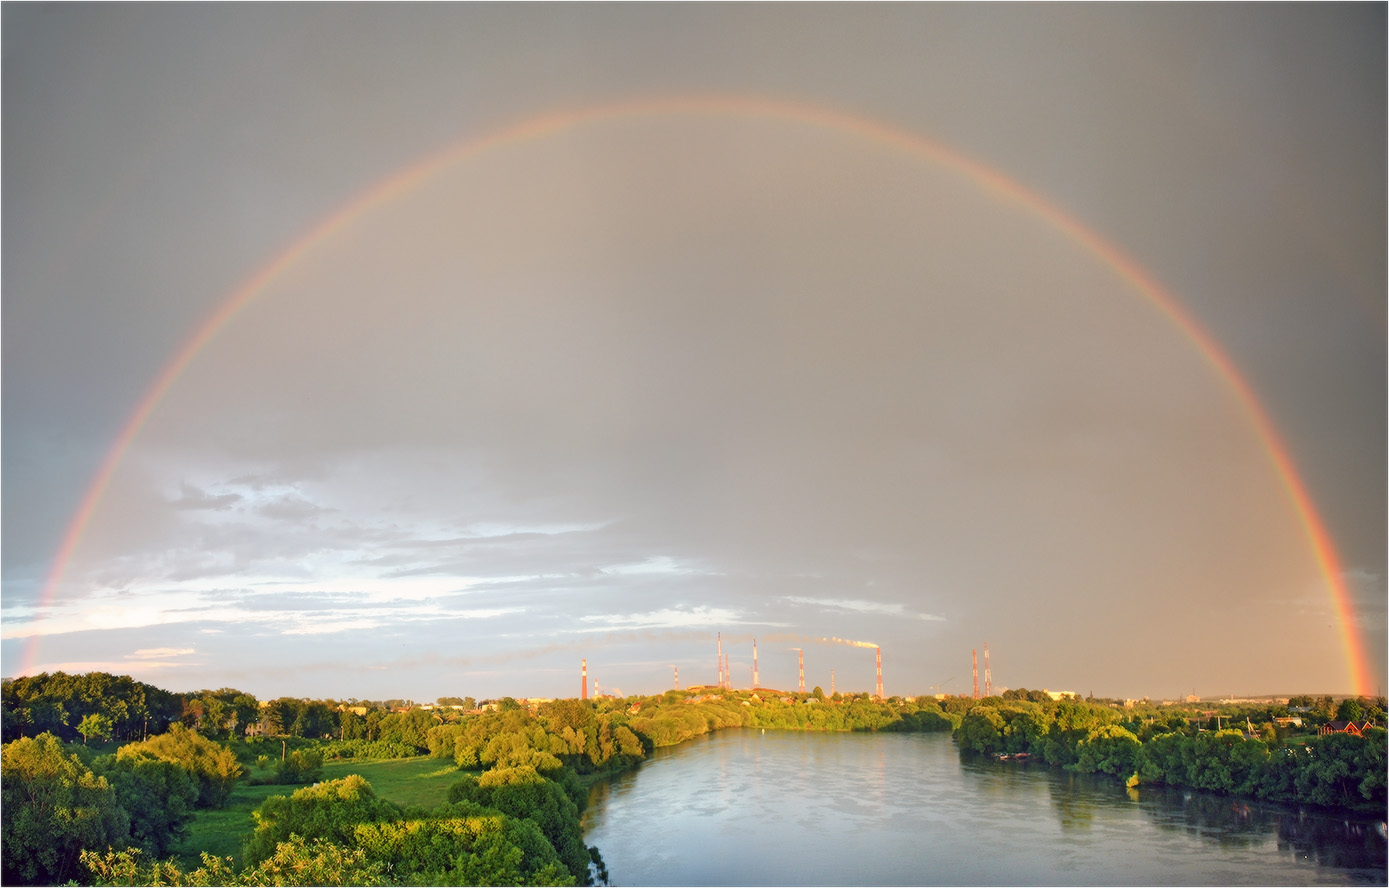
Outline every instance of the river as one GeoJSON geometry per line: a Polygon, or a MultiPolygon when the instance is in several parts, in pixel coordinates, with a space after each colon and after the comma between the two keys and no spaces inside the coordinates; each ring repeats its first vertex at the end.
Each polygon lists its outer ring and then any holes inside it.
{"type": "Polygon", "coordinates": [[[729,729],[654,753],[643,766],[594,786],[584,821],[586,842],[601,850],[614,886],[687,885],[1301,885],[1386,884],[1385,820],[1346,816],[1161,788],[1129,790],[1109,779],[1072,774],[1037,764],[962,759],[947,734],[826,734],[729,729]]]}

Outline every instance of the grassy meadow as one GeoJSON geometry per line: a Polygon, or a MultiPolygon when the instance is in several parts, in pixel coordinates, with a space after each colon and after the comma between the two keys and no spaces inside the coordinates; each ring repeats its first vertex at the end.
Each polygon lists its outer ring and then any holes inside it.
{"type": "MultiPolygon", "coordinates": [[[[321,780],[337,779],[353,774],[359,774],[371,783],[378,796],[405,806],[434,807],[446,801],[448,787],[458,779],[459,771],[452,763],[426,755],[404,759],[329,763],[324,766],[321,780]]],[[[241,860],[241,845],[253,827],[252,812],[266,799],[274,795],[288,795],[302,787],[286,785],[250,785],[243,782],[236,787],[227,808],[199,811],[191,823],[184,839],[176,848],[176,856],[188,869],[200,865],[200,852],[205,851],[216,856],[233,858],[239,867],[241,860]]]]}

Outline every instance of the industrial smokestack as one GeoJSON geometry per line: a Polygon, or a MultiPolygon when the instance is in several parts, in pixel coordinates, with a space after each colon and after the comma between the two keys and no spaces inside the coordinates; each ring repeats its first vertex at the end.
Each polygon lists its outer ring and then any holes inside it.
{"type": "Polygon", "coordinates": [[[731,675],[727,652],[723,656],[723,669],[724,683],[723,687],[726,689],[732,689],[731,675]]]}
{"type": "Polygon", "coordinates": [[[831,697],[835,692],[835,674],[833,668],[831,671],[831,697]]]}
{"type": "Polygon", "coordinates": [[[989,653],[988,644],[985,642],[984,649],[985,677],[985,697],[992,696],[992,691],[991,672],[989,662],[989,653]]]}
{"type": "Polygon", "coordinates": [[[717,670],[718,674],[717,687],[721,689],[725,688],[724,658],[721,643],[721,633],[717,633],[717,637],[718,650],[717,657],[717,670]]]}
{"type": "Polygon", "coordinates": [[[753,687],[755,688],[760,687],[760,682],[758,664],[757,647],[755,637],[753,640],[753,687]]]}
{"type": "Polygon", "coordinates": [[[979,699],[978,671],[977,650],[973,649],[972,650],[973,693],[973,699],[979,699]]]}
{"type": "Polygon", "coordinates": [[[674,674],[674,689],[679,691],[678,666],[673,666],[674,674]]]}
{"type": "Polygon", "coordinates": [[[805,679],[804,674],[803,649],[795,649],[798,653],[798,693],[805,693],[805,679]]]}
{"type": "Polygon", "coordinates": [[[876,650],[876,695],[878,699],[883,699],[882,665],[881,649],[879,646],[876,650]]]}
{"type": "Polygon", "coordinates": [[[586,658],[581,660],[582,683],[581,684],[581,700],[588,700],[588,686],[586,662],[586,658]]]}

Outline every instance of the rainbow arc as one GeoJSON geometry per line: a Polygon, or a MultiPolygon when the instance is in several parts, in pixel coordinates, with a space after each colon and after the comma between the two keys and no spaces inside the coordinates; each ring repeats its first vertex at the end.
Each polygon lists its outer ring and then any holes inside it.
{"type": "MultiPolygon", "coordinates": [[[[547,138],[580,127],[631,118],[663,116],[700,116],[720,118],[765,118],[850,134],[945,168],[1051,227],[1101,262],[1147,300],[1192,343],[1215,374],[1235,396],[1288,497],[1309,542],[1338,620],[1351,690],[1358,694],[1372,693],[1375,684],[1356,625],[1353,605],[1333,542],[1290,455],[1289,450],[1249,383],[1215,340],[1174,297],[1128,255],[1039,194],[990,167],[923,136],[871,118],[802,103],[736,95],[697,95],[648,99],[557,110],[532,116],[484,135],[461,140],[385,178],[342,205],[232,291],[165,364],[122,427],[97,470],[65,531],[40,594],[37,621],[53,603],[69,564],[116,471],[134,441],[187,368],[227,324],[250,305],[277,279],[355,220],[418,188],[446,169],[492,152],[547,138]]],[[[41,632],[34,632],[28,643],[21,670],[33,671],[41,632]]],[[[825,641],[872,648],[875,644],[834,639],[825,641]]]]}

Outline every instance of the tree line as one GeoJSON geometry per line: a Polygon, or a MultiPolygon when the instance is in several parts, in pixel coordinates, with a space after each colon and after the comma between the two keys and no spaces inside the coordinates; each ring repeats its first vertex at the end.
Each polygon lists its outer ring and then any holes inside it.
{"type": "MultiPolygon", "coordinates": [[[[1382,811],[1386,805],[1386,731],[1372,726],[1361,736],[1346,733],[1316,734],[1312,728],[1279,730],[1269,711],[1247,706],[1201,719],[1156,710],[1132,712],[1082,701],[1059,701],[996,697],[971,702],[953,735],[962,752],[1011,757],[1021,754],[1078,772],[1110,774],[1134,787],[1144,784],[1177,786],[1217,793],[1279,802],[1382,811]]],[[[1341,711],[1383,711],[1382,701],[1349,701],[1355,708],[1339,705],[1341,711]]]]}
{"type": "Polygon", "coordinates": [[[177,723],[210,739],[224,741],[259,736],[393,743],[402,743],[424,749],[423,733],[431,726],[460,718],[478,705],[472,698],[440,697],[441,707],[432,713],[415,707],[410,700],[394,699],[385,701],[317,699],[282,697],[261,703],[254,695],[234,688],[172,692],[123,676],[100,672],[70,674],[59,671],[4,680],[0,685],[0,730],[4,742],[48,733],[65,742],[100,740],[129,741],[163,733],[177,723]]]}
{"type": "MultiPolygon", "coordinates": [[[[590,884],[607,880],[601,854],[584,846],[579,823],[593,779],[640,764],[656,749],[729,727],[838,731],[950,731],[963,755],[1027,755],[1050,765],[1111,775],[1132,785],[1166,784],[1279,801],[1384,809],[1385,801],[1385,733],[1289,736],[1274,721],[1286,706],[1223,707],[1207,721],[1199,709],[1139,705],[1131,710],[1096,701],[1062,700],[1022,689],[982,700],[961,697],[876,699],[866,694],[798,694],[699,689],[623,699],[555,700],[528,708],[506,697],[484,712],[466,697],[439,709],[392,712],[382,705],[282,698],[263,705],[233,688],[176,695],[120,676],[55,674],[4,682],[5,736],[0,774],[4,795],[3,874],[6,884],[590,884]],[[270,797],[255,812],[240,864],[207,855],[192,869],[167,858],[198,812],[225,805],[238,781],[293,784],[317,781],[327,759],[400,758],[427,753],[459,770],[445,804],[433,810],[406,808],[379,797],[365,779],[349,777],[270,797]],[[93,719],[111,721],[107,742],[93,719]]],[[[1383,718],[1384,700],[1334,701],[1307,699],[1308,723],[1348,714],[1383,718]]]]}

